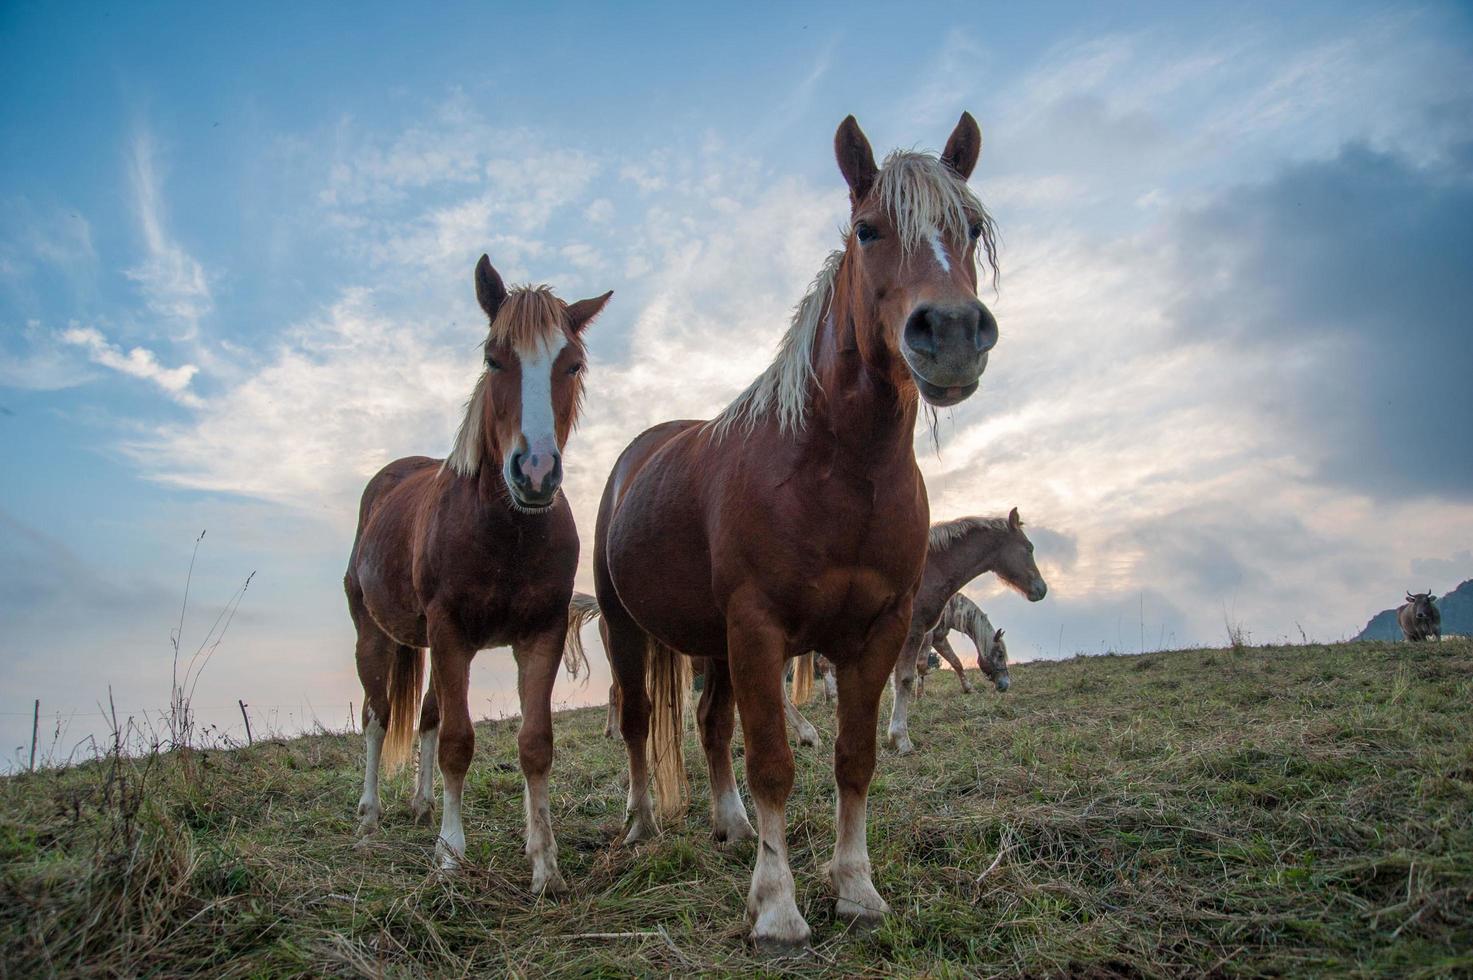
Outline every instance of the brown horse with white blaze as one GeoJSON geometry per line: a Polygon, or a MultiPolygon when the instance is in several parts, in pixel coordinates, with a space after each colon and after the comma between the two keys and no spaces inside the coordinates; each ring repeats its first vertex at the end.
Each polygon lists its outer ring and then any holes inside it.
{"type": "Polygon", "coordinates": [[[436,749],[444,783],[442,820],[436,850],[442,869],[454,869],[463,857],[462,793],[475,742],[467,700],[471,659],[482,648],[510,644],[516,657],[522,720],[518,743],[525,788],[526,840],[534,893],[564,891],[549,814],[547,780],[552,759],[551,692],[564,647],[579,542],[570,507],[560,491],[562,449],[580,411],[584,357],[583,332],[612,294],[567,305],[544,286],[507,289],[485,255],[474,270],[477,297],[491,324],[483,351],[485,365],[448,459],[410,457],[390,463],[370,481],[363,495],[358,529],[345,579],[349,607],[357,632],[356,663],[364,691],[363,723],[367,753],[360,834],[373,834],[382,815],[377,782],[381,760],[395,770],[408,756],[421,689],[425,647],[431,652],[431,688],[422,708],[420,772],[412,807],[419,818],[430,813],[436,749]]]}
{"type": "Polygon", "coordinates": [[[974,392],[998,334],[996,322],[977,297],[977,251],[993,256],[991,220],[966,184],[980,150],[980,133],[971,115],[963,115],[940,156],[896,151],[880,167],[853,116],[839,126],[834,145],[853,208],[844,248],[833,254],[799,306],[772,366],[715,420],[666,422],[645,432],[626,448],[608,480],[598,516],[594,562],[595,583],[622,701],[620,724],[630,764],[627,842],[639,841],[657,832],[649,776],[656,770],[662,812],[677,811],[683,802],[678,738],[691,657],[711,658],[699,704],[699,728],[711,778],[715,836],[726,840],[753,836],[732,772],[730,744],[738,706],[744,731],[747,780],[756,808],[760,844],[748,899],[753,938],[761,947],[789,948],[806,944],[811,931],[796,905],[786,843],[786,805],[795,777],[783,724],[784,661],[812,648],[828,655],[838,671],[839,721],[834,765],[838,796],[837,842],[828,871],[843,919],[877,921],[889,908],[873,886],[866,842],[866,798],[874,766],[878,701],[906,633],[926,551],[929,506],[912,445],[919,395],[934,405],[954,405],[974,392]]]}

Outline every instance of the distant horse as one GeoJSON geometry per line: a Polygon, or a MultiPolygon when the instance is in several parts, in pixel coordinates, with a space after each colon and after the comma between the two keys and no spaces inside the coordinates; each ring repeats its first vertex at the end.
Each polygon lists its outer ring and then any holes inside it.
{"type": "Polygon", "coordinates": [[[1441,637],[1440,611],[1435,603],[1436,597],[1429,590],[1423,593],[1414,594],[1408,591],[1406,595],[1407,602],[1397,609],[1397,619],[1406,640],[1416,642],[1426,640],[1435,636],[1440,643],[1441,637]]]}
{"type": "Polygon", "coordinates": [[[570,507],[561,493],[561,451],[579,413],[584,363],[583,332],[612,294],[567,305],[544,286],[507,289],[485,255],[475,269],[476,295],[491,324],[483,350],[485,368],[477,382],[448,460],[407,457],[387,465],[367,484],[345,583],[350,612],[357,631],[356,664],[364,692],[363,725],[367,748],[360,831],[365,837],[377,829],[381,814],[377,774],[381,758],[393,772],[408,755],[421,692],[425,647],[431,651],[431,686],[420,717],[420,765],[412,809],[422,819],[431,811],[435,749],[444,780],[444,806],[436,851],[442,868],[454,869],[463,857],[462,793],[475,742],[468,702],[469,665],[478,649],[511,644],[517,663],[522,719],[518,742],[525,789],[526,841],[534,893],[564,891],[549,814],[547,780],[552,757],[551,692],[563,651],[579,543],[570,507]]]}
{"type": "MultiPolygon", "coordinates": [[[[965,517],[935,524],[930,528],[926,566],[916,598],[904,650],[895,668],[895,706],[892,710],[890,737],[903,753],[911,751],[906,722],[908,698],[916,675],[916,664],[949,601],[965,583],[990,572],[1032,601],[1039,601],[1047,594],[1047,586],[1034,560],[1034,546],[1025,533],[1016,507],[1004,518],[965,517]],[[900,710],[897,724],[896,707],[900,710]]],[[[822,657],[817,658],[828,694],[832,681],[822,657]]]]}
{"type": "Polygon", "coordinates": [[[915,683],[917,658],[928,635],[938,622],[947,602],[963,585],[986,572],[995,572],[1001,580],[1033,602],[1040,601],[1047,593],[1047,585],[1034,561],[1034,546],[1026,535],[1017,508],[1013,508],[1006,518],[969,517],[934,525],[930,531],[930,546],[925,575],[915,601],[915,613],[894,672],[894,698],[887,740],[903,755],[914,749],[908,734],[908,707],[915,683]]]}
{"type": "Polygon", "coordinates": [[[946,604],[936,627],[923,642],[916,666],[921,681],[916,693],[920,695],[925,676],[929,672],[927,650],[931,648],[956,671],[964,692],[970,694],[975,690],[965,672],[964,665],[949,643],[948,634],[953,630],[968,635],[978,652],[978,668],[1000,693],[1007,691],[1010,685],[1004,630],[994,628],[986,614],[966,595],[957,592],[946,604]]]}
{"type": "Polygon", "coordinates": [[[794,780],[794,760],[783,729],[784,660],[815,648],[837,664],[840,706],[834,770],[838,789],[837,842],[828,870],[841,920],[878,921],[889,909],[872,884],[866,837],[866,800],[875,760],[875,730],[880,695],[905,637],[925,557],[929,507],[913,448],[919,398],[938,406],[956,405],[974,392],[998,334],[994,318],[977,298],[977,250],[994,257],[991,219],[966,184],[980,150],[980,133],[971,115],[963,115],[940,156],[896,151],[879,167],[853,116],[843,121],[835,137],[836,159],[849,187],[852,212],[844,248],[832,254],[803,300],[771,366],[713,421],[670,421],[646,431],[624,451],[609,478],[598,514],[594,560],[595,587],[622,696],[620,725],[629,758],[627,843],[656,833],[650,774],[666,816],[683,810],[685,785],[680,743],[691,656],[709,658],[697,716],[711,778],[715,837],[723,841],[753,835],[732,774],[730,743],[738,706],[745,736],[746,771],[761,835],[747,906],[754,940],[764,949],[805,945],[811,931],[797,907],[787,853],[785,808],[794,780]]]}

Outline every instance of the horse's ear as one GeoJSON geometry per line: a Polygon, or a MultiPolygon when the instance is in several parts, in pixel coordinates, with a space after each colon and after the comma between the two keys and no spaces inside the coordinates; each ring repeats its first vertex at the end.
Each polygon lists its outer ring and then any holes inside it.
{"type": "Polygon", "coordinates": [[[878,174],[871,146],[853,115],[849,115],[841,123],[835,135],[835,152],[838,165],[849,187],[852,207],[857,207],[868,195],[878,174]]]}
{"type": "Polygon", "coordinates": [[[568,312],[571,328],[575,334],[581,333],[598,315],[604,308],[612,295],[612,290],[600,296],[578,301],[568,306],[568,312]]]}
{"type": "Polygon", "coordinates": [[[996,641],[1001,641],[1004,634],[1004,630],[998,629],[995,634],[994,639],[996,641]]]}
{"type": "Polygon", "coordinates": [[[507,297],[507,291],[500,276],[491,264],[488,256],[484,253],[475,268],[475,282],[478,301],[490,320],[494,321],[500,307],[507,297]]]}
{"type": "Polygon", "coordinates": [[[948,140],[941,156],[942,162],[964,181],[970,178],[979,157],[982,141],[980,128],[970,113],[964,111],[948,140]]]}
{"type": "Polygon", "coordinates": [[[1011,530],[1016,531],[1020,529],[1022,522],[1017,507],[1013,507],[1008,516],[1008,525],[1011,530]]]}

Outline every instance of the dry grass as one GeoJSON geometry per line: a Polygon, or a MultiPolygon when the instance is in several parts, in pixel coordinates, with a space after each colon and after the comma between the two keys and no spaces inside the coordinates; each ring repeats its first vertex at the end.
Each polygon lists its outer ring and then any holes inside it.
{"type": "MultiPolygon", "coordinates": [[[[1437,976],[1473,973],[1473,643],[1430,645],[1366,644],[1166,653],[1016,665],[1010,694],[963,696],[948,676],[933,685],[911,719],[920,754],[903,760],[884,753],[872,793],[871,846],[878,886],[896,913],[869,936],[846,936],[815,870],[832,848],[833,808],[828,752],[799,751],[799,784],[788,812],[800,905],[815,928],[815,949],[799,960],[759,961],[745,944],[742,915],[753,845],[722,849],[710,844],[704,778],[692,771],[696,797],[686,823],[635,849],[610,842],[622,818],[621,747],[601,737],[602,709],[560,715],[552,806],[572,898],[555,904],[528,899],[513,724],[483,724],[467,792],[470,870],[445,879],[430,872],[433,831],[410,823],[407,775],[387,782],[384,830],[367,851],[352,848],[362,746],[351,736],[314,736],[230,752],[188,751],[0,780],[0,975],[375,975],[726,973],[1135,976],[1303,974],[1437,976]]],[[[830,745],[832,716],[817,703],[808,710],[830,745]]]]}

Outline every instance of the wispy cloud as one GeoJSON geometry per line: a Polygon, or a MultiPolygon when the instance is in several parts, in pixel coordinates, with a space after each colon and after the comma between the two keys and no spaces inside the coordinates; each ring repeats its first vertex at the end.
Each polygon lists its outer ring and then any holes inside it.
{"type": "Polygon", "coordinates": [[[63,331],[60,336],[65,343],[83,349],[91,362],[135,378],[150,382],[179,404],[194,408],[202,407],[203,402],[189,390],[191,381],[198,371],[197,365],[186,364],[173,368],[163,367],[154,351],[137,345],[125,351],[109,341],[97,329],[88,327],[72,327],[63,331]]]}
{"type": "Polygon", "coordinates": [[[146,130],[133,137],[129,162],[129,173],[135,209],[143,237],[146,253],[142,262],[127,271],[128,277],[139,284],[148,308],[180,331],[179,339],[193,339],[198,333],[199,321],[213,309],[211,291],[202,265],[174,240],[169,232],[153,140],[146,130]]]}

